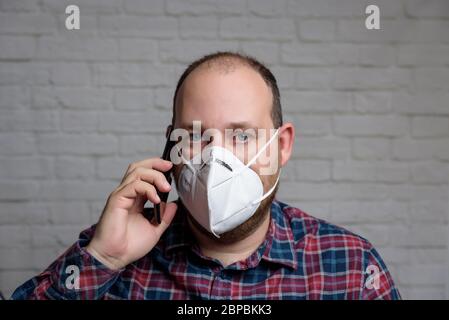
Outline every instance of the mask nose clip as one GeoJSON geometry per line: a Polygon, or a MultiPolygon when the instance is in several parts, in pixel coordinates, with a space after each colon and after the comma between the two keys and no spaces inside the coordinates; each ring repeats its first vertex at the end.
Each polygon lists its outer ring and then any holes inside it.
{"type": "Polygon", "coordinates": [[[197,170],[201,171],[207,164],[206,162],[203,162],[199,169],[197,170]]]}
{"type": "Polygon", "coordinates": [[[232,168],[226,163],[223,161],[219,159],[214,159],[214,161],[227,169],[232,172],[233,172],[232,168]]]}

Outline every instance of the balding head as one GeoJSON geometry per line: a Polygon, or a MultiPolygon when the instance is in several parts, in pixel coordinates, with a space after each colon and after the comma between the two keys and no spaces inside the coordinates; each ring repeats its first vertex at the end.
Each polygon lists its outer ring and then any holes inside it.
{"type": "Polygon", "coordinates": [[[179,79],[175,92],[173,100],[173,110],[172,125],[174,125],[176,119],[178,95],[182,93],[182,86],[189,76],[189,75],[195,71],[208,70],[217,72],[222,74],[226,74],[234,71],[240,67],[247,67],[256,72],[270,89],[272,97],[272,104],[270,110],[270,114],[274,127],[277,128],[282,125],[282,113],[280,101],[280,95],[276,80],[270,70],[254,58],[236,53],[228,52],[219,52],[205,56],[193,62],[184,72],[179,79]]]}

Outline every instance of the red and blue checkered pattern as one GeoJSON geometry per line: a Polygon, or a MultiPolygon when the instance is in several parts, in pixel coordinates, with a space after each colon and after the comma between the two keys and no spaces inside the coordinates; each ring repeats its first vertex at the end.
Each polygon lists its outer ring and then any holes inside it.
{"type": "Polygon", "coordinates": [[[95,230],[95,226],[80,233],[80,239],[42,273],[26,282],[14,292],[12,299],[401,299],[400,295],[385,264],[377,252],[367,240],[346,230],[311,216],[298,209],[274,200],[271,209],[271,221],[265,242],[248,259],[223,267],[219,261],[202,255],[186,225],[186,214],[178,214],[157,245],[150,253],[119,271],[110,270],[87,252],[84,248],[89,242],[95,230]],[[65,269],[70,265],[77,265],[80,270],[80,289],[67,289],[65,284],[68,276],[65,269]],[[371,273],[367,272],[369,266],[373,266],[377,271],[378,282],[373,285],[371,273]]]}

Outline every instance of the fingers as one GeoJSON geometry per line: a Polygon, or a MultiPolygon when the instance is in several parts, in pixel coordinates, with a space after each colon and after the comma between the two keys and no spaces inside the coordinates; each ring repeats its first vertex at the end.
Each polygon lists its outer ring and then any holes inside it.
{"type": "Polygon", "coordinates": [[[128,166],[127,170],[122,180],[122,182],[126,179],[129,174],[130,174],[136,169],[140,167],[157,170],[158,171],[165,172],[171,169],[172,165],[173,164],[169,161],[158,158],[149,158],[151,159],[146,159],[138,162],[132,163],[128,166]]]}
{"type": "Polygon", "coordinates": [[[141,209],[147,200],[148,200],[154,204],[160,203],[161,201],[156,190],[163,192],[169,192],[171,187],[164,175],[161,171],[166,171],[172,168],[173,164],[169,161],[163,160],[159,158],[150,158],[142,161],[130,164],[127,171],[127,175],[123,179],[121,183],[111,194],[109,203],[120,208],[129,210],[133,208],[137,210],[141,209]]]}
{"type": "MultiPolygon", "coordinates": [[[[139,194],[153,203],[157,204],[161,201],[158,195],[154,186],[146,182],[140,180],[136,180],[130,183],[129,183],[113,193],[112,198],[118,199],[122,198],[135,199],[139,194]]],[[[130,204],[134,204],[134,200],[130,204]]],[[[128,209],[130,208],[125,208],[128,209]]]]}
{"type": "Polygon", "coordinates": [[[135,169],[129,174],[123,182],[124,185],[128,184],[135,180],[141,180],[149,183],[156,186],[157,189],[162,192],[170,192],[171,187],[163,173],[152,169],[148,169],[143,167],[139,167],[135,169]]]}

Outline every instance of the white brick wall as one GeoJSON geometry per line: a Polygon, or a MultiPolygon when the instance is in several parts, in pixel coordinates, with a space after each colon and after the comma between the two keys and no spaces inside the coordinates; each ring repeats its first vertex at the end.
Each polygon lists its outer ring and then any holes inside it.
{"type": "Polygon", "coordinates": [[[366,237],[377,247],[389,266],[404,298],[449,298],[448,252],[449,168],[449,0],[156,0],[0,0],[0,288],[7,296],[22,282],[44,268],[75,239],[79,231],[97,220],[108,195],[118,182],[130,162],[161,154],[165,126],[171,118],[171,98],[178,76],[191,60],[215,50],[239,50],[256,56],[271,67],[279,81],[285,118],[295,123],[298,131],[293,159],[284,172],[279,198],[299,207],[313,215],[343,226],[366,237]],[[367,4],[378,4],[381,12],[381,31],[364,29],[364,9],[367,4]],[[75,3],[81,7],[81,31],[65,30],[65,6],[75,3]]]}

